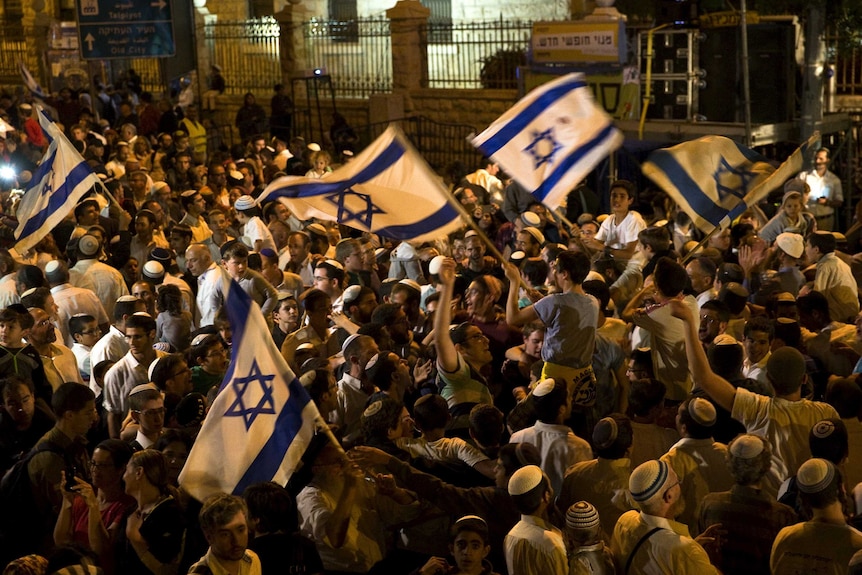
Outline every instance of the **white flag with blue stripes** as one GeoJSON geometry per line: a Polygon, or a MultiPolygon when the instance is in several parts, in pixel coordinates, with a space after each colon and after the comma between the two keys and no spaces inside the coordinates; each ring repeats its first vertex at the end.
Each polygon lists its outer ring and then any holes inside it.
{"type": "Polygon", "coordinates": [[[47,98],[39,83],[31,73],[27,67],[23,62],[19,62],[19,69],[21,73],[24,84],[30,92],[33,97],[43,100],[47,98]]]}
{"type": "Polygon", "coordinates": [[[598,163],[623,143],[622,133],[613,126],[612,118],[597,105],[583,74],[573,72],[530,92],[480,134],[472,139],[472,144],[497,163],[536,199],[555,210],[598,163]]]}
{"type": "Polygon", "coordinates": [[[437,239],[461,227],[460,216],[441,180],[414,149],[398,128],[390,125],[386,131],[352,161],[320,179],[287,176],[279,178],[270,183],[258,199],[258,203],[278,198],[301,220],[316,218],[337,222],[358,229],[375,233],[385,237],[407,240],[437,239]]]}
{"type": "Polygon", "coordinates": [[[807,151],[819,141],[820,133],[815,133],[811,138],[791,154],[789,158],[776,169],[768,160],[753,150],[723,136],[708,136],[652,152],[642,167],[643,173],[663,189],[690,217],[693,223],[706,234],[717,227],[726,228],[736,218],[800,171],[807,151]]]}
{"type": "Polygon", "coordinates": [[[59,129],[37,105],[40,124],[49,144],[46,153],[33,175],[30,184],[17,208],[16,215],[19,223],[15,233],[17,241],[15,248],[21,255],[39,242],[74,209],[85,193],[101,182],[90,167],[59,129]]]}
{"type": "Polygon", "coordinates": [[[223,268],[219,268],[223,276],[227,295],[225,304],[232,332],[232,357],[220,390],[211,407],[179,478],[182,487],[201,502],[213,494],[222,492],[240,495],[250,484],[272,480],[284,486],[297,467],[314,433],[316,421],[322,422],[317,408],[274,344],[260,308],[235,281],[230,280],[223,268]]]}

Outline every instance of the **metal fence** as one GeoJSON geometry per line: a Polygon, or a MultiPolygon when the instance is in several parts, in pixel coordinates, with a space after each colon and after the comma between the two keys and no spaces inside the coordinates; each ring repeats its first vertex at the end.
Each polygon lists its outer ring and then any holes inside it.
{"type": "Polygon", "coordinates": [[[427,45],[429,88],[478,89],[513,89],[517,87],[516,71],[518,66],[526,64],[526,50],[529,43],[532,23],[505,20],[501,17],[499,21],[446,24],[429,22],[426,27],[427,37],[434,40],[427,45]],[[449,43],[441,43],[440,38],[449,38],[449,43]]]}
{"type": "MultiPolygon", "coordinates": [[[[203,35],[205,48],[208,52],[206,60],[221,67],[226,85],[225,93],[229,95],[242,95],[248,92],[267,95],[271,93],[274,85],[282,82],[279,41],[281,29],[274,18],[268,16],[257,19],[252,19],[241,22],[221,22],[209,23],[198,29],[197,33],[203,35]]],[[[206,90],[206,76],[210,70],[199,69],[202,92],[206,90]]]]}
{"type": "Polygon", "coordinates": [[[5,84],[12,84],[19,85],[21,82],[21,74],[18,67],[18,62],[27,62],[27,43],[23,35],[23,26],[2,26],[0,29],[0,48],[2,48],[2,58],[0,58],[0,83],[5,84]]]}
{"type": "Polygon", "coordinates": [[[306,61],[310,68],[324,70],[332,79],[333,88],[338,98],[364,98],[373,93],[390,91],[392,87],[392,61],[390,28],[388,19],[360,19],[352,21],[326,21],[313,19],[303,25],[306,61]]]}

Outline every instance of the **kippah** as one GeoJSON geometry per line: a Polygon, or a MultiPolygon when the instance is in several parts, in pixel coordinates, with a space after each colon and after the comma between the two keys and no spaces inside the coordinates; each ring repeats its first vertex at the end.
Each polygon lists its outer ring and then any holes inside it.
{"type": "Polygon", "coordinates": [[[160,362],[162,358],[157,357],[149,366],[147,370],[148,375],[148,379],[149,379],[151,383],[153,380],[153,375],[156,365],[160,362]]]}
{"type": "Polygon", "coordinates": [[[532,395],[538,397],[542,397],[547,395],[553,391],[556,385],[555,379],[549,378],[539,382],[533,390],[532,395]]]}
{"type": "Polygon", "coordinates": [[[274,258],[277,256],[276,252],[272,249],[267,247],[260,250],[260,255],[270,258],[274,258]]]}
{"type": "Polygon", "coordinates": [[[743,297],[749,297],[749,291],[741,284],[737,282],[730,282],[725,284],[728,291],[738,296],[743,297]]]}
{"type": "Polygon", "coordinates": [[[196,346],[201,344],[208,336],[213,334],[204,333],[202,333],[198,335],[191,341],[191,346],[196,346]]]}
{"type": "Polygon", "coordinates": [[[540,225],[541,221],[540,217],[535,213],[531,211],[528,211],[521,214],[521,219],[524,224],[529,227],[534,227],[540,225]]]}
{"type": "Polygon", "coordinates": [[[475,237],[479,235],[478,234],[474,229],[473,231],[472,229],[465,232],[464,238],[467,239],[471,237],[475,237]]]}
{"type": "Polygon", "coordinates": [[[545,244],[545,238],[541,231],[536,228],[537,227],[529,226],[522,231],[529,233],[535,239],[537,243],[541,244],[545,244]]]}
{"type": "Polygon", "coordinates": [[[177,405],[175,412],[176,419],[178,424],[184,427],[194,426],[200,424],[204,419],[206,415],[206,399],[201,393],[193,392],[183,397],[177,405]]]}
{"type": "Polygon", "coordinates": [[[172,255],[171,251],[165,248],[154,248],[149,255],[155,260],[164,263],[170,262],[172,255]]]}
{"type": "Polygon", "coordinates": [[[618,437],[618,426],[616,420],[611,417],[606,417],[598,421],[594,428],[592,435],[593,442],[596,448],[601,449],[606,449],[612,446],[618,437]]]}
{"type": "Polygon", "coordinates": [[[315,347],[312,343],[305,342],[297,346],[296,351],[301,351],[315,349],[315,347]]]}
{"type": "Polygon", "coordinates": [[[442,265],[443,261],[445,260],[445,256],[440,255],[433,257],[429,264],[429,274],[438,274],[442,265]]]}
{"type": "Polygon", "coordinates": [[[321,146],[317,143],[314,142],[307,144],[307,147],[310,151],[317,152],[321,151],[321,146]]]}
{"type": "Polygon", "coordinates": [[[524,260],[526,256],[525,252],[520,250],[512,252],[509,258],[512,263],[520,264],[524,260]]]}
{"type": "Polygon", "coordinates": [[[522,495],[537,487],[542,482],[543,476],[542,470],[537,465],[528,465],[517,470],[510,478],[508,484],[508,493],[513,496],[522,495]]]}
{"type": "Polygon", "coordinates": [[[600,525],[600,520],[599,515],[594,506],[585,501],[578,501],[570,506],[566,513],[566,527],[571,530],[592,530],[596,528],[600,525]]]}
{"type": "Polygon", "coordinates": [[[380,353],[373,355],[368,361],[365,366],[365,370],[367,371],[374,367],[377,363],[380,358],[380,353]]]}
{"type": "Polygon", "coordinates": [[[86,234],[80,238],[78,242],[78,251],[85,256],[93,256],[100,250],[100,241],[95,237],[89,234],[86,234]]]}
{"type": "Polygon", "coordinates": [[[285,291],[280,291],[277,293],[277,297],[278,301],[282,301],[288,299],[294,298],[295,300],[295,296],[294,293],[285,291]]]}
{"type": "Polygon", "coordinates": [[[742,459],[752,459],[760,455],[764,449],[764,441],[758,436],[751,434],[745,434],[736,438],[728,448],[732,456],[742,459]]]}
{"type": "Polygon", "coordinates": [[[181,194],[182,197],[191,197],[196,194],[198,193],[198,191],[193,189],[188,190],[184,191],[181,194]]]}
{"type": "Polygon", "coordinates": [[[712,426],[716,421],[717,414],[714,405],[705,399],[699,397],[695,397],[688,403],[688,410],[689,414],[695,422],[703,426],[712,426]]]}
{"type": "Polygon", "coordinates": [[[133,315],[138,316],[147,317],[152,319],[152,316],[147,312],[141,311],[137,311],[139,312],[134,312],[133,315]]]}
{"type": "Polygon", "coordinates": [[[57,260],[50,260],[45,266],[44,270],[46,274],[48,274],[57,270],[60,266],[60,262],[57,260]]]}
{"type": "Polygon", "coordinates": [[[638,466],[632,473],[629,480],[629,488],[632,498],[637,502],[643,502],[647,501],[660,492],[668,480],[669,474],[668,464],[660,460],[650,460],[638,466]]]}
{"type": "Polygon", "coordinates": [[[800,491],[804,493],[812,494],[821,492],[830,485],[835,475],[835,468],[833,464],[825,459],[813,458],[802,464],[797,473],[797,484],[800,491]]]}
{"type": "Polygon", "coordinates": [[[125,303],[134,302],[138,301],[138,298],[134,296],[130,295],[123,295],[125,296],[120,296],[116,301],[116,303],[125,303]]]}
{"type": "Polygon", "coordinates": [[[378,400],[371,403],[365,410],[362,415],[363,418],[367,418],[372,416],[378,413],[381,409],[383,405],[382,401],[378,400]]]}
{"type": "Polygon", "coordinates": [[[163,277],[165,273],[164,267],[159,261],[152,260],[145,263],[143,267],[143,275],[150,278],[155,279],[159,279],[163,277]]]}
{"type": "Polygon", "coordinates": [[[153,348],[159,351],[162,351],[168,353],[170,353],[174,350],[170,343],[161,341],[153,344],[153,348]]]}
{"type": "Polygon", "coordinates": [[[727,333],[723,333],[716,336],[713,341],[713,345],[739,345],[739,343],[734,337],[727,333]]]}
{"type": "Polygon", "coordinates": [[[248,195],[242,195],[236,200],[234,205],[235,209],[240,210],[247,210],[255,207],[255,199],[248,195]]]}
{"type": "Polygon", "coordinates": [[[327,236],[327,232],[325,228],[320,224],[316,223],[312,223],[306,227],[306,231],[318,235],[323,236],[327,236]]]}
{"type": "Polygon", "coordinates": [[[21,293],[19,297],[23,299],[24,298],[36,292],[37,288],[33,287],[28,289],[22,293],[21,293]]]}
{"type": "MultiPolygon", "coordinates": [[[[776,323],[779,323],[787,325],[799,323],[795,319],[787,317],[778,317],[780,318],[776,318],[776,323]]],[[[795,302],[795,298],[793,301],[795,302]]]]}
{"type": "Polygon", "coordinates": [[[335,260],[329,259],[327,259],[323,262],[340,270],[343,270],[344,268],[342,264],[335,260]]]}
{"type": "Polygon", "coordinates": [[[155,181],[152,188],[153,192],[158,192],[164,189],[169,187],[166,181],[155,181]]]}
{"type": "Polygon", "coordinates": [[[483,523],[487,526],[487,522],[482,518],[476,515],[467,515],[458,519],[455,523],[457,524],[463,521],[471,520],[475,521],[479,521],[483,523]]]}
{"type": "Polygon", "coordinates": [[[358,334],[352,334],[346,338],[342,345],[342,353],[344,353],[349,345],[351,343],[361,335],[358,334]]]}
{"type": "Polygon", "coordinates": [[[812,433],[816,438],[823,439],[827,438],[835,432],[836,428],[833,422],[828,420],[821,420],[814,425],[812,429],[812,433]]]}
{"type": "Polygon", "coordinates": [[[361,291],[361,286],[357,285],[351,285],[343,291],[342,301],[345,306],[347,306],[352,303],[358,298],[361,291]]]}
{"type": "Polygon", "coordinates": [[[145,384],[140,384],[132,388],[133,389],[129,392],[129,396],[131,396],[141,392],[150,390],[160,392],[159,388],[155,384],[151,383],[143,383],[145,384]]]}
{"type": "Polygon", "coordinates": [[[405,285],[409,287],[417,292],[421,293],[421,286],[415,280],[408,278],[404,278],[399,281],[400,284],[405,285]]]}

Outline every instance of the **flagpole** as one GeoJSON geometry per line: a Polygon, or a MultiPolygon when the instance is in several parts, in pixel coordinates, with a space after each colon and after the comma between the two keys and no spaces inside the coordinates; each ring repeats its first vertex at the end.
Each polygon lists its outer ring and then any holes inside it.
{"type": "Polygon", "coordinates": [[[687,254],[682,258],[680,263],[684,265],[694,256],[695,252],[699,250],[705,246],[708,241],[715,233],[717,231],[721,229],[720,226],[715,226],[697,245],[687,252],[687,254]]]}

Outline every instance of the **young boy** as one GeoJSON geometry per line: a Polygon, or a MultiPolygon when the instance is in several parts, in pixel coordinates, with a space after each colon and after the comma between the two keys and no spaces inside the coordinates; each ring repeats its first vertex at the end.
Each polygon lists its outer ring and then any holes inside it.
{"type": "Polygon", "coordinates": [[[274,240],[271,233],[259,216],[259,209],[251,196],[243,195],[237,199],[234,206],[236,211],[236,215],[237,221],[244,227],[241,231],[243,236],[247,236],[249,240],[254,252],[260,252],[261,249],[268,248],[277,251],[274,240]]]}
{"type": "Polygon", "coordinates": [[[611,184],[610,193],[611,215],[603,221],[597,234],[591,239],[585,238],[584,242],[591,250],[604,251],[616,259],[627,260],[633,257],[637,244],[639,232],[647,227],[645,222],[639,213],[629,209],[634,199],[635,186],[626,180],[617,180],[611,184]]]}
{"type": "Polygon", "coordinates": [[[299,318],[298,305],[295,298],[292,294],[285,292],[279,292],[278,302],[273,313],[273,326],[271,334],[277,348],[280,349],[287,335],[296,331],[299,327],[299,318]]]}
{"type": "Polygon", "coordinates": [[[486,559],[491,549],[487,523],[482,518],[475,515],[468,515],[457,520],[450,529],[450,539],[449,550],[456,563],[454,569],[443,557],[431,557],[422,568],[416,570],[410,575],[423,575],[427,573],[445,573],[449,575],[496,575],[490,562],[486,559]]]}
{"type": "Polygon", "coordinates": [[[22,340],[34,324],[33,318],[26,308],[20,304],[13,304],[4,309],[0,310],[0,378],[12,375],[16,375],[33,382],[37,399],[41,398],[50,406],[53,390],[45,375],[44,368],[39,354],[33,346],[22,340]]]}
{"type": "Polygon", "coordinates": [[[602,540],[601,522],[597,510],[589,503],[585,501],[578,501],[570,506],[566,512],[564,536],[569,559],[569,568],[568,575],[614,575],[615,569],[612,553],[602,540]]]}
{"type": "Polygon", "coordinates": [[[69,334],[73,337],[74,342],[71,349],[76,358],[79,371],[85,384],[90,381],[91,371],[90,353],[92,346],[101,338],[101,331],[94,316],[86,314],[75,314],[69,320],[69,334]]]}

